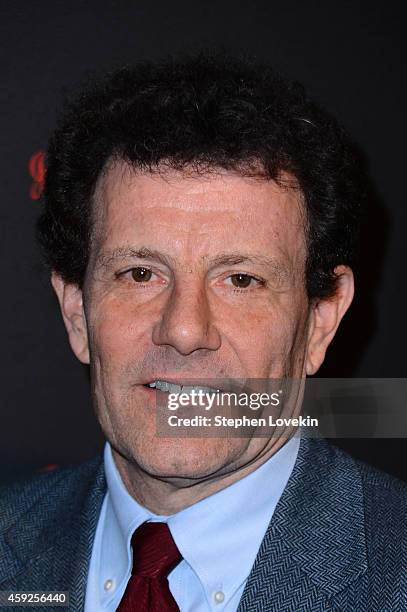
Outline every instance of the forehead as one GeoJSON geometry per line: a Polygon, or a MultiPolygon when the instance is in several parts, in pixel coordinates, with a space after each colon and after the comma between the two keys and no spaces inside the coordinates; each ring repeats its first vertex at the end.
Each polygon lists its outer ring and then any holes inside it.
{"type": "Polygon", "coordinates": [[[237,173],[221,170],[203,175],[191,172],[168,170],[158,173],[136,171],[124,162],[117,162],[108,168],[98,182],[95,194],[94,209],[94,242],[99,250],[137,243],[151,242],[153,247],[162,246],[171,249],[175,254],[183,252],[207,255],[220,249],[237,249],[280,252],[290,258],[305,253],[305,214],[300,191],[294,187],[288,176],[285,185],[278,185],[275,181],[243,176],[237,173]]]}

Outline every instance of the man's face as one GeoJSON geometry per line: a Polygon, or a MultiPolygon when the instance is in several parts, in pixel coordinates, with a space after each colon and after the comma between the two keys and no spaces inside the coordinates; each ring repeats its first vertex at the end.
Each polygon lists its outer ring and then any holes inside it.
{"type": "Polygon", "coordinates": [[[262,453],[270,441],[263,438],[156,438],[155,391],[143,385],[154,380],[186,380],[303,377],[307,342],[309,306],[305,286],[305,244],[303,211],[299,193],[271,182],[224,172],[205,176],[188,176],[174,171],[164,174],[136,173],[123,163],[117,163],[100,179],[95,198],[93,242],[84,288],[84,299],[93,391],[99,420],[107,438],[115,449],[132,464],[160,477],[204,478],[232,471],[251,462],[262,453]]]}

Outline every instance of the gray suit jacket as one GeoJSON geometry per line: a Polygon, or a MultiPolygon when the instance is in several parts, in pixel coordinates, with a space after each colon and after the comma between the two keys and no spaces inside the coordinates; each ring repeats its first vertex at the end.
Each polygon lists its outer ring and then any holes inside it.
{"type": "MultiPolygon", "coordinates": [[[[406,535],[407,485],[354,459],[322,440],[302,440],[295,467],[276,509],[258,553],[239,606],[239,612],[407,612],[407,548],[406,535]]],[[[88,568],[95,531],[101,506],[106,489],[102,458],[98,457],[76,467],[65,468],[37,476],[29,481],[2,488],[0,495],[0,590],[70,590],[70,611],[77,612],[83,611],[88,568]]],[[[44,607],[39,609],[50,612],[51,608],[44,607]]]]}

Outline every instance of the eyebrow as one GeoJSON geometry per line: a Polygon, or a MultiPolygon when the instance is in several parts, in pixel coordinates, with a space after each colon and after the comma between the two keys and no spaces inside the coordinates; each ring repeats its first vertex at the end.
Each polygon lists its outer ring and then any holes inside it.
{"type": "MultiPolygon", "coordinates": [[[[108,268],[111,264],[128,259],[140,259],[150,261],[157,261],[167,266],[171,265],[175,266],[176,262],[172,256],[144,246],[137,248],[127,247],[125,246],[100,253],[97,258],[96,263],[96,267],[108,268]]],[[[287,267],[280,261],[275,258],[261,254],[252,254],[237,252],[221,253],[211,258],[204,256],[209,262],[212,267],[243,264],[244,263],[252,263],[271,268],[280,273],[284,272],[287,273],[287,267]]]]}
{"type": "Polygon", "coordinates": [[[134,258],[152,261],[158,261],[166,265],[174,264],[175,260],[171,256],[163,254],[158,251],[146,247],[134,248],[124,246],[126,247],[119,247],[115,249],[103,252],[98,255],[96,262],[97,267],[107,268],[110,265],[115,262],[127,259],[134,258]]]}
{"type": "Polygon", "coordinates": [[[212,266],[235,265],[246,263],[251,263],[261,265],[275,270],[281,273],[287,271],[286,266],[280,261],[275,258],[261,254],[250,254],[235,252],[237,253],[222,253],[214,257],[211,261],[212,266]]]}

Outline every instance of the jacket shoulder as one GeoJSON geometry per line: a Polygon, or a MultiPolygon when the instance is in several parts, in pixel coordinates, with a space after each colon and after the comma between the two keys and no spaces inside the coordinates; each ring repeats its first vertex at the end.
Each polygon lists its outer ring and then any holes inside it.
{"type": "Polygon", "coordinates": [[[406,482],[359,459],[355,458],[345,451],[326,441],[326,445],[330,447],[328,452],[333,456],[336,468],[342,472],[342,480],[352,482],[357,474],[361,483],[365,508],[365,520],[373,522],[377,522],[383,513],[398,516],[400,521],[400,528],[405,527],[407,519],[407,484],[406,482]]]}
{"type": "Polygon", "coordinates": [[[368,505],[373,505],[377,509],[382,507],[387,510],[391,507],[395,511],[401,511],[405,517],[404,509],[407,502],[407,483],[400,479],[366,463],[358,459],[352,458],[352,460],[361,477],[365,500],[368,505]]]}
{"type": "MultiPolygon", "coordinates": [[[[407,484],[403,481],[363,462],[352,457],[340,449],[335,449],[335,453],[349,483],[359,481],[363,504],[363,545],[366,567],[365,572],[343,592],[338,594],[337,603],[340,610],[361,610],[370,612],[385,610],[399,611],[407,609],[407,484]]],[[[356,487],[348,486],[348,496],[353,496],[356,487]]],[[[349,529],[356,517],[349,516],[349,529]]]]}
{"type": "Polygon", "coordinates": [[[400,560],[400,567],[404,572],[406,582],[407,579],[407,483],[378,469],[356,460],[355,462],[360,474],[363,488],[365,512],[365,525],[367,540],[370,544],[370,563],[384,563],[393,566],[396,559],[400,560]]]}
{"type": "Polygon", "coordinates": [[[5,531],[12,524],[17,522],[20,516],[24,515],[29,508],[39,508],[42,504],[42,500],[46,500],[47,507],[50,509],[59,507],[61,503],[70,503],[84,495],[95,478],[103,463],[103,457],[99,455],[79,464],[62,467],[49,472],[37,474],[0,486],[0,532],[5,531]]]}

